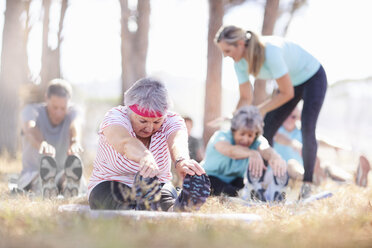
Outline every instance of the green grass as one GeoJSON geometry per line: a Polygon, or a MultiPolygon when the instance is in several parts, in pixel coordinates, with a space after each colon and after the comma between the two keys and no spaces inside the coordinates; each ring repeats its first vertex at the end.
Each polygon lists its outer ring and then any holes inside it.
{"type": "MultiPolygon", "coordinates": [[[[262,222],[247,223],[243,221],[209,220],[198,218],[172,219],[137,219],[129,217],[118,216],[110,218],[92,218],[84,214],[58,212],[58,206],[70,203],[88,204],[86,199],[62,200],[52,200],[30,199],[26,197],[13,197],[8,194],[7,177],[8,173],[15,173],[20,171],[20,160],[15,161],[3,158],[0,161],[0,247],[222,247],[344,247],[372,247],[372,187],[362,189],[352,185],[339,185],[330,181],[320,186],[320,190],[331,190],[336,193],[333,197],[308,205],[246,207],[228,202],[221,198],[211,197],[200,211],[204,213],[254,213],[262,217],[262,222]]],[[[295,185],[289,197],[296,197],[299,185],[295,185]]]]}

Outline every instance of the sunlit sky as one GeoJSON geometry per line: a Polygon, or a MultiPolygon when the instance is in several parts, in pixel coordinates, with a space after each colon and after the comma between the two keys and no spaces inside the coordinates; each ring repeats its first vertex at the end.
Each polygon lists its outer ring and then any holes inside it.
{"type": "MultiPolygon", "coordinates": [[[[343,79],[357,79],[372,76],[372,48],[372,34],[370,30],[372,1],[364,0],[309,0],[307,5],[300,10],[293,19],[286,37],[297,42],[319,59],[324,66],[326,70],[330,84],[343,79]]],[[[72,0],[67,13],[64,33],[65,37],[62,49],[62,71],[64,76],[74,83],[103,82],[118,81],[121,72],[120,61],[120,6],[118,0],[72,0]]],[[[207,49],[208,1],[192,0],[152,0],[150,37],[147,69],[149,74],[160,73],[165,73],[184,78],[188,78],[201,82],[205,82],[207,49]]],[[[225,16],[224,24],[233,24],[257,31],[261,30],[263,14],[263,1],[249,2],[233,9],[225,16]]],[[[228,58],[224,60],[223,73],[223,85],[227,87],[234,85],[236,80],[232,67],[232,60],[228,58]]],[[[35,37],[29,46],[32,58],[31,65],[32,70],[37,73],[40,68],[40,63],[38,59],[40,47],[40,40],[35,37]]],[[[277,23],[275,34],[282,34],[282,23],[287,18],[283,17],[277,23]]],[[[33,32],[34,36],[41,31],[41,24],[33,32]]]]}
{"type": "MultiPolygon", "coordinates": [[[[372,76],[372,34],[370,26],[372,22],[372,0],[308,0],[308,4],[297,12],[291,23],[286,37],[298,43],[320,60],[326,71],[330,85],[342,79],[359,79],[372,76]]],[[[64,37],[61,49],[61,62],[63,77],[98,97],[117,96],[120,92],[121,59],[120,48],[120,5],[118,0],[71,0],[66,14],[63,33],[64,37]]],[[[173,92],[199,89],[203,89],[206,76],[208,9],[208,0],[151,0],[151,12],[147,71],[149,75],[164,75],[173,82],[173,92]]],[[[263,19],[265,0],[248,2],[232,9],[225,15],[224,24],[232,24],[260,32],[263,19]]],[[[28,47],[31,72],[35,79],[40,71],[40,58],[42,22],[40,16],[34,15],[31,20],[35,24],[31,32],[28,47]]],[[[225,90],[237,91],[237,84],[231,58],[224,58],[222,83],[225,90]]],[[[200,92],[196,105],[188,108],[184,113],[189,114],[188,109],[200,109],[194,116],[198,123],[196,133],[200,134],[202,130],[203,92],[200,92]]],[[[283,16],[277,22],[274,34],[281,35],[287,16],[283,16]]],[[[234,102],[223,103],[223,113],[231,113],[234,102]]],[[[36,11],[40,8],[42,0],[34,0],[31,9],[36,11]]],[[[2,7],[3,11],[5,0],[1,0],[2,7]]],[[[56,37],[52,35],[50,41],[54,41],[56,37]]],[[[53,20],[57,15],[52,11],[53,20]]],[[[282,0],[281,3],[289,1],[282,0]]]]}

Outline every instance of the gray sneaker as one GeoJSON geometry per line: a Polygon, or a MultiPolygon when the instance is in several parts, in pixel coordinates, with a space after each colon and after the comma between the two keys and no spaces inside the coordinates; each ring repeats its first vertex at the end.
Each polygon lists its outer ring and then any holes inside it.
{"type": "Polygon", "coordinates": [[[273,176],[273,180],[272,181],[269,185],[267,189],[265,194],[266,200],[276,202],[285,202],[286,200],[286,195],[285,188],[288,184],[289,177],[287,172],[286,174],[280,177],[273,176]]]}
{"type": "Polygon", "coordinates": [[[262,183],[260,182],[263,176],[261,177],[253,177],[250,172],[251,171],[247,170],[247,178],[248,182],[245,186],[244,190],[246,191],[246,196],[242,199],[247,198],[244,200],[250,200],[258,202],[266,202],[265,191],[262,186],[262,183]]]}
{"type": "Polygon", "coordinates": [[[194,210],[199,210],[201,206],[205,203],[208,197],[210,196],[211,186],[209,177],[205,173],[199,176],[195,174],[192,176],[188,174],[184,178],[182,190],[177,198],[173,207],[174,211],[183,211],[188,212],[194,210]]]}
{"type": "Polygon", "coordinates": [[[134,193],[135,191],[136,210],[160,210],[161,189],[161,185],[159,182],[158,178],[156,176],[151,178],[145,178],[139,174],[139,171],[135,176],[133,185],[134,193]]]}
{"type": "Polygon", "coordinates": [[[62,193],[65,198],[73,197],[78,196],[79,192],[80,184],[80,180],[82,176],[82,163],[79,157],[75,155],[71,155],[67,157],[65,164],[65,181],[63,187],[62,193]]]}
{"type": "Polygon", "coordinates": [[[56,185],[55,179],[57,174],[57,166],[56,162],[53,157],[47,156],[45,156],[41,158],[40,167],[40,176],[42,184],[42,195],[44,199],[54,198],[57,197],[58,193],[58,189],[56,185]]]}
{"type": "Polygon", "coordinates": [[[301,190],[300,188],[299,200],[304,200],[310,197],[312,193],[312,184],[308,182],[304,182],[302,185],[301,190]]]}

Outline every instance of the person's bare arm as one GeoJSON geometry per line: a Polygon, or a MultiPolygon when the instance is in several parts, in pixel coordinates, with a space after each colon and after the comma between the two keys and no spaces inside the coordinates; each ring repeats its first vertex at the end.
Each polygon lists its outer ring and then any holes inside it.
{"type": "Polygon", "coordinates": [[[199,163],[194,160],[190,159],[189,155],[188,144],[188,135],[186,130],[175,130],[169,137],[167,141],[172,161],[176,163],[175,166],[177,172],[184,178],[187,175],[185,174],[196,175],[194,174],[201,175],[206,173],[199,163]]]}
{"type": "Polygon", "coordinates": [[[274,95],[269,99],[258,105],[258,107],[260,110],[261,115],[264,116],[266,113],[271,111],[277,108],[287,102],[294,97],[294,88],[292,84],[292,82],[288,73],[286,73],[286,74],[276,80],[276,81],[278,85],[278,93],[274,95]]]}
{"type": "Polygon", "coordinates": [[[103,134],[106,138],[107,142],[119,153],[126,156],[129,159],[136,162],[140,164],[140,174],[144,177],[154,177],[159,173],[159,169],[153,156],[149,150],[145,147],[141,141],[136,138],[131,136],[125,127],[118,125],[107,126],[103,131],[103,134]]]}
{"type": "Polygon", "coordinates": [[[43,136],[41,132],[37,126],[36,128],[36,122],[32,120],[22,123],[22,130],[25,137],[30,143],[34,148],[38,150],[40,154],[49,155],[54,157],[56,152],[54,146],[51,145],[45,141],[43,136]]]}
{"type": "Polygon", "coordinates": [[[274,137],[274,141],[280,144],[291,147],[293,149],[299,153],[300,154],[302,154],[302,143],[295,139],[291,139],[285,135],[280,133],[276,133],[274,137]]]}
{"type": "Polygon", "coordinates": [[[68,151],[68,154],[71,155],[77,154],[84,151],[83,150],[81,143],[81,125],[79,121],[77,120],[76,120],[72,122],[70,126],[70,143],[68,151]]]}
{"type": "Polygon", "coordinates": [[[226,141],[217,141],[214,146],[218,152],[224,155],[233,159],[242,159],[249,158],[252,154],[252,150],[249,149],[249,148],[237,145],[233,145],[230,143],[226,141]]]}
{"type": "Polygon", "coordinates": [[[281,157],[269,144],[265,138],[261,136],[260,139],[261,144],[260,145],[258,149],[258,150],[263,158],[264,159],[268,162],[270,166],[273,170],[274,176],[282,176],[286,173],[287,169],[287,167],[286,163],[281,157]]]}
{"type": "Polygon", "coordinates": [[[239,101],[236,108],[237,109],[245,105],[251,105],[253,101],[253,88],[250,82],[248,81],[244,83],[239,85],[239,89],[240,95],[239,101]]]}
{"type": "Polygon", "coordinates": [[[233,145],[226,141],[220,141],[215,144],[215,146],[216,150],[222,154],[233,159],[244,159],[249,158],[249,164],[248,168],[251,172],[254,177],[261,177],[264,169],[266,169],[261,156],[258,151],[247,148],[249,147],[245,147],[238,145],[233,145]]]}

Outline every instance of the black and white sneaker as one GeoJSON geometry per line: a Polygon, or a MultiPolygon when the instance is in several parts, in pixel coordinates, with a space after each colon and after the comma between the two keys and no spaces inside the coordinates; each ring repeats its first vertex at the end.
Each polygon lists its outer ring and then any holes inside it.
{"type": "Polygon", "coordinates": [[[44,199],[48,199],[57,197],[58,193],[58,189],[56,185],[55,179],[57,174],[57,166],[56,162],[54,158],[49,156],[44,156],[41,158],[40,167],[40,176],[42,184],[42,195],[44,199]]]}
{"type": "Polygon", "coordinates": [[[253,177],[250,172],[251,171],[247,170],[247,177],[248,183],[246,184],[244,189],[245,191],[244,197],[243,199],[247,200],[251,200],[257,202],[266,202],[265,193],[265,189],[263,189],[261,182],[262,178],[263,180],[264,175],[263,175],[260,177],[253,177]],[[245,199],[245,198],[247,198],[249,199],[245,199]]]}
{"type": "Polygon", "coordinates": [[[206,174],[200,176],[196,175],[190,176],[192,175],[186,175],[183,182],[183,186],[182,190],[175,203],[174,208],[175,211],[186,211],[197,210],[203,205],[210,194],[211,186],[209,178],[206,174]]]}
{"type": "Polygon", "coordinates": [[[276,202],[280,202],[284,203],[286,200],[286,187],[288,184],[289,178],[288,173],[283,174],[285,175],[279,177],[275,176],[273,176],[273,180],[272,181],[269,185],[266,191],[265,195],[267,200],[270,201],[276,202]]]}
{"type": "Polygon", "coordinates": [[[300,190],[298,199],[299,201],[303,201],[310,197],[311,197],[311,196],[313,189],[312,189],[313,187],[311,183],[307,182],[303,182],[303,183],[300,190]]]}
{"type": "Polygon", "coordinates": [[[160,210],[161,188],[161,186],[159,182],[157,177],[148,178],[144,178],[138,173],[137,172],[134,179],[133,188],[135,191],[136,210],[160,210]]]}
{"type": "Polygon", "coordinates": [[[75,155],[71,155],[67,157],[65,164],[65,181],[63,187],[62,193],[65,198],[73,197],[78,196],[79,192],[80,182],[82,175],[83,168],[82,167],[82,163],[79,157],[75,155]]]}

